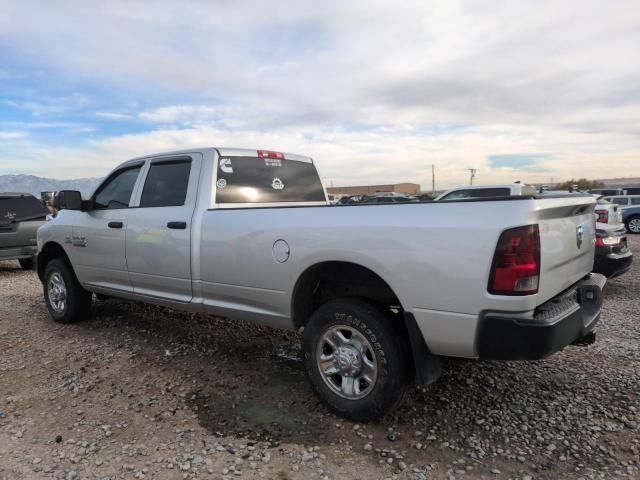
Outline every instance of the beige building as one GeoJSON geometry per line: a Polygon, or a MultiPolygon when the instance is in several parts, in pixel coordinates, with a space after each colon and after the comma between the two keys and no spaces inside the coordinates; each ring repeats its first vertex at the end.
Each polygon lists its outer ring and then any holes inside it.
{"type": "Polygon", "coordinates": [[[409,183],[397,183],[399,184],[376,185],[355,186],[335,187],[327,188],[328,194],[341,196],[350,195],[371,195],[376,193],[391,192],[413,195],[420,193],[421,186],[419,184],[409,183]]]}

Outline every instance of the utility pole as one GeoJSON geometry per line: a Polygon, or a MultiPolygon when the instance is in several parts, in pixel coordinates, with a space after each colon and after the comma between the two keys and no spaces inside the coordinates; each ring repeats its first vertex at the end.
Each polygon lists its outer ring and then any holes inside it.
{"type": "Polygon", "coordinates": [[[432,164],[432,194],[435,194],[435,166],[436,165],[432,164]]]}
{"type": "Polygon", "coordinates": [[[470,173],[470,185],[473,185],[473,180],[474,180],[477,169],[473,168],[469,168],[468,170],[470,173]]]}

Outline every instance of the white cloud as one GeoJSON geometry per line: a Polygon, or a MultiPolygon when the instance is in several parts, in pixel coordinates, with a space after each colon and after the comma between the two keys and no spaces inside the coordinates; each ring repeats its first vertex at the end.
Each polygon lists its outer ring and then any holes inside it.
{"type": "Polygon", "coordinates": [[[23,131],[0,131],[0,141],[3,140],[12,140],[25,138],[27,135],[27,133],[23,131]]]}
{"type": "Polygon", "coordinates": [[[152,123],[167,124],[178,123],[181,124],[191,124],[211,120],[220,116],[221,112],[213,107],[192,105],[174,105],[158,108],[151,111],[140,112],[139,117],[144,120],[152,123]]]}
{"type": "MultiPolygon", "coordinates": [[[[612,176],[614,171],[631,174],[640,168],[640,28],[640,9],[634,0],[605,3],[597,1],[408,1],[393,7],[384,1],[322,2],[239,2],[158,2],[151,8],[122,0],[85,5],[70,1],[39,5],[37,11],[27,2],[6,0],[0,18],[0,41],[32,62],[140,96],[144,111],[130,115],[152,131],[104,138],[53,148],[33,143],[33,152],[17,154],[38,169],[47,164],[42,159],[64,154],[65,161],[56,174],[83,176],[135,155],[189,145],[208,144],[272,148],[310,154],[318,159],[324,175],[333,179],[335,184],[417,179],[426,186],[430,181],[430,165],[435,162],[440,186],[456,185],[466,180],[465,167],[476,167],[479,182],[562,179],[573,176],[612,176]],[[521,153],[544,154],[536,171],[490,168],[488,155],[521,153]]],[[[35,100],[15,101],[12,107],[25,109],[37,115],[64,114],[72,103],[35,100]]],[[[126,114],[102,110],[95,115],[116,121],[130,119],[126,114]]],[[[133,113],[128,105],[101,107],[133,113]]]]}
{"type": "Polygon", "coordinates": [[[95,115],[99,117],[115,120],[124,120],[133,118],[133,116],[128,114],[119,113],[113,112],[96,112],[95,115]]]}
{"type": "MultiPolygon", "coordinates": [[[[271,149],[309,155],[315,159],[325,183],[339,185],[410,181],[422,184],[424,189],[431,189],[431,164],[436,164],[436,188],[446,188],[467,183],[468,177],[467,168],[478,168],[476,183],[500,183],[518,180],[526,182],[549,182],[551,177],[558,181],[578,176],[605,178],[616,172],[637,172],[638,151],[633,136],[603,133],[596,135],[576,133],[571,135],[559,133],[553,129],[521,126],[505,134],[504,126],[474,127],[452,131],[446,134],[416,136],[412,130],[401,129],[370,132],[352,132],[337,128],[311,128],[301,132],[295,127],[273,131],[220,129],[211,126],[199,125],[187,128],[164,128],[149,132],[116,136],[87,142],[81,146],[65,147],[38,146],[28,152],[28,158],[23,158],[22,169],[32,168],[34,173],[57,178],[68,178],[104,175],[118,164],[136,156],[196,146],[224,146],[271,149]],[[507,168],[491,169],[487,157],[493,154],[551,150],[559,143],[563,143],[563,152],[539,161],[536,169],[517,170],[507,168]],[[617,149],[600,148],[615,144],[617,149]]],[[[10,167],[0,162],[0,170],[10,167]]]]}

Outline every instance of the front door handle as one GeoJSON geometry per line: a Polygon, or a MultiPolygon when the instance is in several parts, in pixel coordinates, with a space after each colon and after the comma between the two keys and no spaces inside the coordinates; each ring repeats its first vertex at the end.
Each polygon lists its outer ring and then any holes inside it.
{"type": "Polygon", "coordinates": [[[117,221],[111,221],[113,222],[109,222],[108,225],[109,228],[120,229],[123,227],[123,222],[117,221]]]}
{"type": "Polygon", "coordinates": [[[182,221],[172,221],[167,223],[167,227],[170,229],[186,229],[187,225],[187,223],[182,221]]]}

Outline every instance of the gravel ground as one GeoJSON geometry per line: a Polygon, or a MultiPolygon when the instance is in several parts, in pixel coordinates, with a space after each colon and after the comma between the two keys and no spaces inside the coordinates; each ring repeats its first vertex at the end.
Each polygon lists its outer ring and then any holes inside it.
{"type": "MultiPolygon", "coordinates": [[[[36,274],[19,270],[16,262],[0,263],[0,479],[42,478],[87,479],[261,478],[276,479],[465,479],[640,478],[639,392],[640,356],[640,265],[608,286],[596,344],[588,347],[570,347],[546,360],[526,363],[448,360],[445,375],[434,385],[413,391],[393,415],[376,424],[354,424],[327,413],[313,395],[303,377],[298,338],[292,334],[243,323],[111,300],[95,302],[91,321],[65,327],[49,320],[36,274]]],[[[640,252],[640,237],[629,238],[632,249],[640,252]]]]}

